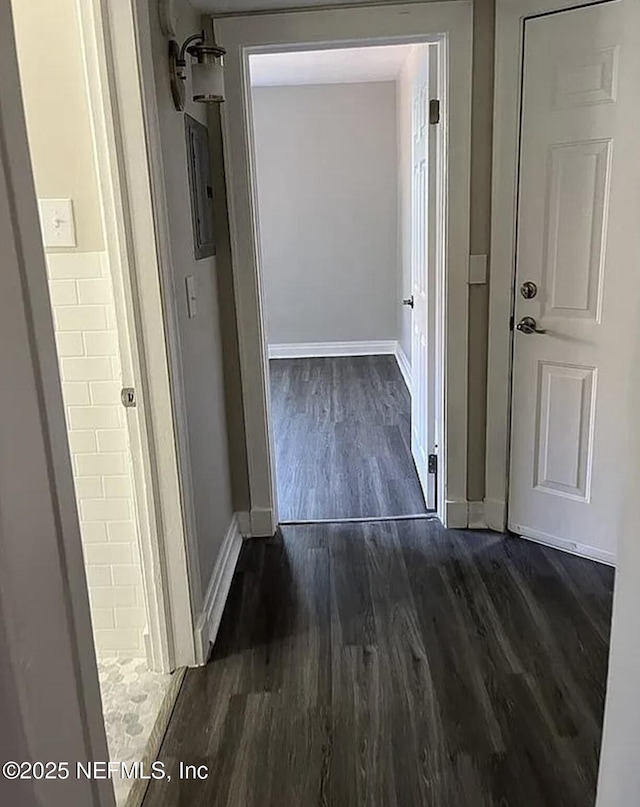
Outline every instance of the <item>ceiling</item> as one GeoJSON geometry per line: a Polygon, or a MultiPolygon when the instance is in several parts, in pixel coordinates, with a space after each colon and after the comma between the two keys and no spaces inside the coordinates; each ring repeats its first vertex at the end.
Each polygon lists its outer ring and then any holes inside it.
{"type": "Polygon", "coordinates": [[[251,86],[282,86],[392,81],[397,78],[410,52],[411,45],[393,45],[339,49],[330,49],[282,53],[256,54],[250,56],[251,86]]]}
{"type": "MultiPolygon", "coordinates": [[[[298,8],[333,5],[344,5],[346,0],[192,0],[192,4],[200,10],[213,13],[239,13],[268,10],[298,8]]],[[[372,0],[348,0],[349,4],[361,2],[370,4],[372,0]]]]}

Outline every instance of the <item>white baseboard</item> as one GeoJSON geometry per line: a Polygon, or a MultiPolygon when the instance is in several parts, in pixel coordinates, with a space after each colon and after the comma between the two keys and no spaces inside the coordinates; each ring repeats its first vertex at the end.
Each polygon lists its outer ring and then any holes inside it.
{"type": "Polygon", "coordinates": [[[409,392],[411,392],[412,384],[412,372],[409,360],[405,352],[398,341],[396,344],[395,354],[396,360],[409,392]]]}
{"type": "Polygon", "coordinates": [[[201,613],[195,628],[196,663],[202,665],[206,663],[209,652],[209,646],[215,642],[220,623],[243,540],[239,527],[237,514],[234,514],[231,524],[224,539],[208,585],[201,613]]]}
{"type": "Polygon", "coordinates": [[[313,343],[281,344],[269,344],[268,353],[270,359],[287,358],[304,358],[375,355],[391,354],[395,355],[397,342],[393,340],[388,341],[368,341],[313,343]]]}
{"type": "Polygon", "coordinates": [[[468,529],[481,530],[488,528],[485,515],[485,507],[483,501],[468,501],[468,529]]]}
{"type": "Polygon", "coordinates": [[[469,511],[468,507],[469,503],[467,501],[445,500],[444,525],[446,528],[459,529],[464,529],[468,527],[469,519],[469,511]]]}
{"type": "Polygon", "coordinates": [[[572,554],[581,557],[615,567],[616,565],[616,557],[614,553],[608,551],[562,539],[557,538],[543,533],[539,533],[529,530],[529,535],[523,535],[517,530],[512,530],[518,534],[524,539],[572,554]]]}
{"type": "Polygon", "coordinates": [[[484,517],[486,522],[486,526],[490,529],[499,532],[504,532],[506,528],[506,504],[504,500],[500,500],[484,499],[484,517]]]}

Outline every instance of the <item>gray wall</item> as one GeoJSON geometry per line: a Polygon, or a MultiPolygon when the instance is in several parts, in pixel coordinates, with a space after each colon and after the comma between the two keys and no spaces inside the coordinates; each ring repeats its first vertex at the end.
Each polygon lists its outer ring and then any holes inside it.
{"type": "MultiPolygon", "coordinates": [[[[495,0],[474,0],[471,173],[470,254],[490,254],[492,146],[495,0]]],[[[468,500],[482,501],[485,491],[486,413],[488,328],[488,285],[470,285],[469,291],[468,372],[468,500]]]]}
{"type": "Polygon", "coordinates": [[[270,344],[346,341],[397,340],[399,292],[398,243],[396,90],[393,82],[253,88],[254,127],[261,241],[262,272],[268,340],[270,344]]]}
{"type": "MultiPolygon", "coordinates": [[[[164,161],[172,254],[173,288],[167,291],[175,296],[178,313],[196,516],[196,524],[203,586],[206,586],[233,514],[225,406],[222,349],[216,259],[212,257],[196,261],[194,257],[184,123],[184,115],[175,110],[170,93],[167,65],[167,41],[160,28],[156,0],[148,0],[153,30],[153,47],[160,121],[160,132],[164,161]],[[194,275],[197,282],[197,316],[189,320],[186,305],[185,280],[188,275],[194,275]]],[[[200,15],[186,3],[180,3],[180,41],[201,28],[200,15]]],[[[206,106],[188,102],[186,111],[206,124],[206,106]]],[[[191,89],[187,87],[187,100],[191,89]]]]}

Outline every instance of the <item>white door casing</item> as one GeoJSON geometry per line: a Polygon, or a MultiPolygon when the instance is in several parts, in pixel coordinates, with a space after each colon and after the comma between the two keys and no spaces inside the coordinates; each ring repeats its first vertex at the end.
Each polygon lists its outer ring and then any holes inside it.
{"type": "Polygon", "coordinates": [[[418,46],[414,55],[415,63],[412,86],[412,116],[411,137],[412,141],[411,186],[411,267],[413,307],[411,321],[412,359],[411,420],[411,450],[425,497],[429,498],[428,454],[430,450],[427,432],[428,409],[427,396],[427,342],[428,316],[427,293],[427,173],[428,145],[428,67],[427,46],[418,46]]]}
{"type": "Polygon", "coordinates": [[[135,306],[131,277],[131,263],[126,242],[127,217],[118,163],[117,125],[112,114],[108,69],[109,53],[99,3],[79,0],[77,4],[95,159],[98,173],[101,214],[115,303],[119,353],[123,385],[136,388],[137,402],[135,407],[127,409],[126,420],[129,443],[127,456],[134,485],[135,515],[142,570],[148,638],[146,643],[147,659],[150,669],[159,672],[171,672],[174,666],[173,651],[169,628],[170,618],[164,571],[162,567],[160,525],[155,519],[156,509],[149,480],[153,465],[145,419],[146,402],[141,394],[145,388],[140,357],[139,338],[134,310],[135,306]]]}
{"type": "Polygon", "coordinates": [[[516,262],[515,321],[532,316],[544,333],[514,333],[509,513],[509,526],[514,532],[612,563],[616,555],[616,522],[622,506],[620,478],[625,472],[625,422],[618,409],[627,398],[628,370],[632,359],[631,330],[635,301],[640,291],[640,231],[629,214],[639,200],[640,166],[636,152],[640,118],[634,78],[640,68],[640,50],[625,37],[626,4],[634,0],[616,1],[527,20],[525,24],[520,174],[516,262]],[[539,290],[533,299],[525,299],[519,291],[524,281],[533,281],[539,290]]]}
{"type": "Polygon", "coordinates": [[[113,5],[102,0],[77,0],[84,46],[100,178],[105,194],[105,228],[111,262],[119,267],[119,312],[136,338],[129,345],[132,353],[124,356],[123,368],[137,389],[139,405],[127,415],[134,456],[136,491],[141,518],[141,549],[145,581],[153,668],[166,671],[197,663],[193,615],[202,603],[186,437],[185,411],[172,299],[162,295],[168,264],[168,224],[163,203],[164,195],[148,10],[142,0],[113,5]]]}
{"type": "MultiPolygon", "coordinates": [[[[11,702],[11,711],[2,710],[3,760],[68,762],[71,772],[76,761],[103,760],[108,758],[82,553],[41,235],[24,116],[10,2],[0,4],[0,241],[4,250],[0,275],[0,412],[0,615],[3,652],[0,661],[0,700],[11,702]]],[[[80,804],[90,807],[115,807],[112,782],[70,777],[53,783],[44,779],[19,781],[0,780],[0,801],[4,804],[46,804],[52,807],[80,804]]]]}
{"type": "Polygon", "coordinates": [[[438,88],[438,43],[416,46],[413,55],[412,112],[411,138],[412,142],[411,230],[412,299],[413,303],[412,317],[411,450],[428,508],[436,509],[436,474],[429,473],[428,454],[437,453],[436,422],[436,279],[438,254],[436,241],[439,216],[444,212],[437,209],[438,144],[436,124],[429,121],[429,105],[431,99],[437,100],[438,88]]]}
{"type": "Polygon", "coordinates": [[[217,18],[213,21],[217,42],[228,50],[225,65],[226,101],[222,108],[225,168],[227,182],[235,296],[238,314],[240,359],[248,456],[253,535],[272,534],[277,521],[266,374],[266,348],[262,325],[262,297],[257,246],[257,210],[252,155],[252,123],[248,92],[248,62],[250,53],[359,44],[419,43],[444,34],[446,68],[442,74],[442,88],[450,97],[450,103],[440,94],[448,116],[441,135],[444,149],[440,191],[447,204],[447,220],[440,248],[446,281],[441,291],[443,324],[443,366],[442,415],[437,425],[443,436],[440,442],[440,458],[443,471],[437,513],[449,527],[467,527],[467,341],[469,220],[471,60],[471,4],[463,0],[454,2],[432,2],[383,5],[369,8],[339,8],[217,18]]]}

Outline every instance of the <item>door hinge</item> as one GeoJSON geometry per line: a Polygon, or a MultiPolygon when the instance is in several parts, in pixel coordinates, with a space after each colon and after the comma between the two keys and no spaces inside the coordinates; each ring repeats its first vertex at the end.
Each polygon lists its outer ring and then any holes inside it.
{"type": "Polygon", "coordinates": [[[121,399],[122,405],[126,408],[131,408],[136,407],[137,403],[135,389],[132,387],[126,387],[121,390],[121,399]]]}
{"type": "Polygon", "coordinates": [[[436,124],[440,123],[440,99],[431,99],[429,102],[429,124],[436,124]]]}
{"type": "Polygon", "coordinates": [[[428,454],[428,474],[437,474],[438,470],[438,458],[437,454],[428,454]]]}

